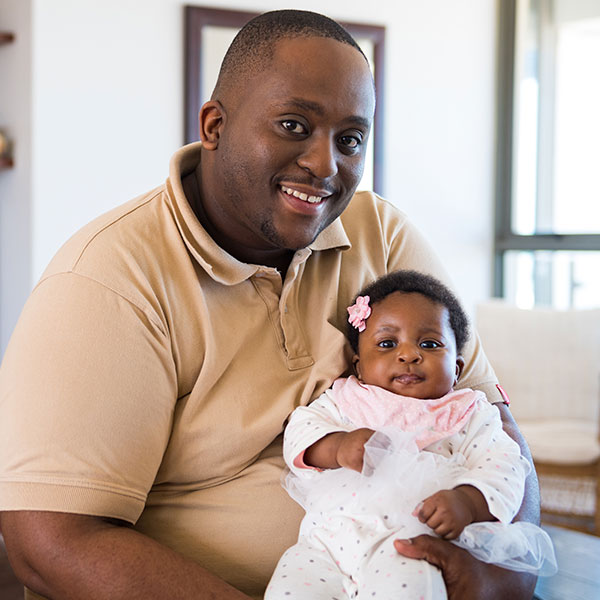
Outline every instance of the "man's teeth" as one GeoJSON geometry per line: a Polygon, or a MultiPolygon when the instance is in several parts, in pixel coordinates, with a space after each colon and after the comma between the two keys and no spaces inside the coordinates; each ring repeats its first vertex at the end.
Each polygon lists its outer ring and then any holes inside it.
{"type": "Polygon", "coordinates": [[[297,198],[304,201],[311,203],[317,203],[321,201],[323,197],[315,196],[311,196],[307,194],[282,185],[281,187],[284,192],[297,198]]]}

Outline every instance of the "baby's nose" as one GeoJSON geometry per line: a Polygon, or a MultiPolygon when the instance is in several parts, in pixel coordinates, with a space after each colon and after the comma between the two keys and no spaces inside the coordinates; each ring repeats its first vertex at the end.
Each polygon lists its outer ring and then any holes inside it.
{"type": "Polygon", "coordinates": [[[421,360],[421,354],[418,348],[411,344],[403,344],[398,347],[398,352],[397,357],[400,362],[408,362],[412,363],[417,362],[421,360]]]}

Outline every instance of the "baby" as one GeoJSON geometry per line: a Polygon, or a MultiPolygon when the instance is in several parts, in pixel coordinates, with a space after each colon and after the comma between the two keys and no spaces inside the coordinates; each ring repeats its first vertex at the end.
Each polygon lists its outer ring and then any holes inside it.
{"type": "MultiPolygon", "coordinates": [[[[284,436],[284,457],[290,470],[284,485],[290,493],[306,510],[297,544],[284,552],[268,587],[265,599],[291,598],[322,599],[362,598],[447,598],[440,570],[424,561],[411,560],[396,553],[393,540],[431,532],[450,541],[459,537],[464,529],[483,527],[470,524],[497,520],[508,525],[521,505],[529,464],[521,455],[518,445],[503,431],[498,410],[486,401],[484,393],[468,389],[453,391],[465,364],[460,353],[468,337],[468,319],[454,295],[436,279],[414,271],[399,271],[383,277],[363,290],[350,308],[348,336],[354,353],[353,362],[356,376],[336,380],[331,388],[308,406],[296,409],[291,416],[284,436]]],[[[509,547],[514,545],[504,529],[490,533],[475,529],[475,543],[498,557],[497,547],[504,537],[509,547]]],[[[506,543],[499,556],[509,567],[514,554],[505,554],[506,543]]],[[[531,547],[536,546],[543,530],[528,524],[535,532],[531,547]]],[[[467,548],[469,543],[466,530],[461,538],[467,548]]]]}

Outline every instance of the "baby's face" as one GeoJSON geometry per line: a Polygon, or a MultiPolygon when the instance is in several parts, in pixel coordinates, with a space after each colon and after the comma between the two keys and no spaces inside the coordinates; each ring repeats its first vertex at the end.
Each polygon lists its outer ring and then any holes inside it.
{"type": "Polygon", "coordinates": [[[457,356],[455,337],[450,325],[447,308],[418,293],[407,293],[395,292],[372,306],[372,313],[366,321],[366,328],[359,336],[359,352],[354,358],[359,379],[365,383],[379,386],[397,394],[424,399],[433,399],[441,397],[450,391],[456,382],[464,364],[462,357],[457,356]]]}

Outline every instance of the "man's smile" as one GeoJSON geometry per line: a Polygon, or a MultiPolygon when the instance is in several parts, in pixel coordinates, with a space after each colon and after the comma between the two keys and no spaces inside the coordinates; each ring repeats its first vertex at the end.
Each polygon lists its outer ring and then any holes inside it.
{"type": "Polygon", "coordinates": [[[312,204],[319,204],[332,193],[327,190],[314,188],[306,186],[299,186],[291,187],[280,183],[281,190],[286,194],[305,202],[312,204]]]}

